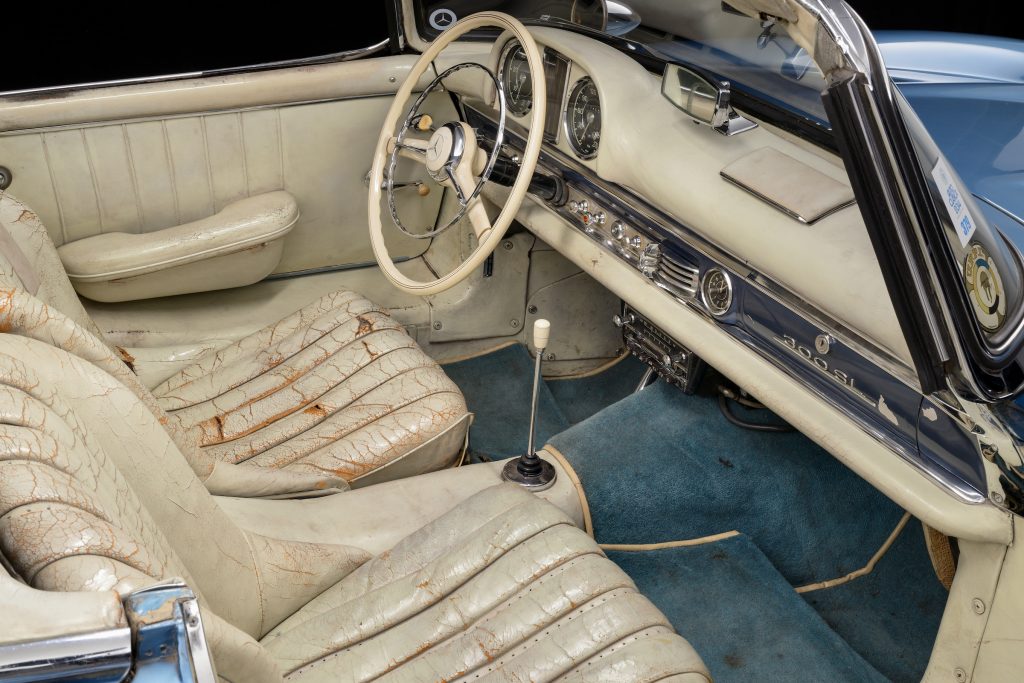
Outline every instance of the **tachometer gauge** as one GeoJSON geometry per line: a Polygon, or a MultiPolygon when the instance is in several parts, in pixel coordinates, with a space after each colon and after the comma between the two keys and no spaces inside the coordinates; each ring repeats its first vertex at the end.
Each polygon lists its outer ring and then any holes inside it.
{"type": "Polygon", "coordinates": [[[508,109],[513,115],[522,117],[529,113],[533,104],[531,75],[527,57],[523,48],[520,44],[513,42],[506,49],[502,58],[499,78],[502,84],[508,109]]]}
{"type": "Polygon", "coordinates": [[[592,160],[597,154],[601,132],[601,108],[598,91],[592,79],[586,76],[577,82],[569,97],[565,118],[565,128],[570,145],[579,157],[592,160]]]}

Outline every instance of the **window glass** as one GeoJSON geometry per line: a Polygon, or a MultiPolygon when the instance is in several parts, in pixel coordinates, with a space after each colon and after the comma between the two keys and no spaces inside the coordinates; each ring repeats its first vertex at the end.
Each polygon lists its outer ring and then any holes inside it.
{"type": "Polygon", "coordinates": [[[608,35],[643,44],[656,55],[702,68],[729,82],[734,90],[781,108],[806,120],[816,127],[827,127],[827,119],[820,97],[825,85],[819,71],[807,54],[794,43],[782,29],[724,11],[722,0],[689,0],[669,3],[662,0],[591,1],[587,0],[417,0],[417,21],[422,35],[431,38],[453,21],[482,10],[504,11],[524,20],[549,21],[569,21],[599,29],[608,35]]]}
{"type": "Polygon", "coordinates": [[[137,13],[125,5],[123,17],[94,15],[74,17],[74,10],[52,5],[44,12],[23,12],[17,17],[4,13],[5,33],[3,43],[6,62],[0,70],[0,92],[133,78],[140,78],[241,67],[265,63],[306,58],[367,47],[388,38],[387,3],[364,3],[353,21],[335,20],[343,12],[333,11],[330,20],[320,20],[306,11],[287,12],[262,10],[249,6],[254,19],[242,22],[236,14],[219,18],[173,6],[140,6],[137,13]],[[48,16],[59,9],[59,17],[48,16]]]}

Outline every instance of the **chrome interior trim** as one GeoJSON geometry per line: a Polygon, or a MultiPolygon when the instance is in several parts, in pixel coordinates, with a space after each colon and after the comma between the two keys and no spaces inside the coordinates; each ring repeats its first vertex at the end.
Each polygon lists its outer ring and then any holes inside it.
{"type": "MultiPolygon", "coordinates": [[[[550,173],[557,173],[561,171],[555,164],[578,174],[598,190],[612,196],[625,207],[650,223],[657,226],[676,237],[703,256],[724,266],[758,290],[790,309],[811,324],[827,329],[840,341],[914,390],[921,391],[916,372],[902,361],[849,328],[764,274],[753,271],[737,257],[654,207],[644,198],[630,190],[606,182],[576,160],[555,148],[544,147],[538,166],[550,173]]],[[[526,134],[524,128],[512,120],[506,123],[506,131],[521,138],[526,134]]],[[[466,105],[470,109],[493,123],[491,115],[477,107],[466,105]]],[[[709,319],[713,320],[701,306],[694,307],[709,319]]],[[[679,298],[681,302],[692,305],[689,301],[679,298]]]]}
{"type": "Polygon", "coordinates": [[[0,91],[0,98],[14,96],[58,94],[88,89],[163,82],[193,78],[245,73],[266,70],[350,61],[376,54],[385,50],[390,45],[390,38],[386,38],[378,43],[362,48],[306,58],[268,62],[251,65],[172,74],[121,79],[6,91],[0,91]]]}
{"type": "Polygon", "coordinates": [[[755,190],[747,184],[733,177],[724,170],[719,175],[725,180],[792,218],[806,225],[812,225],[823,218],[856,204],[856,200],[854,199],[835,205],[812,220],[808,220],[807,218],[783,205],[759,192],[755,190]]]}
{"type": "Polygon", "coordinates": [[[108,680],[121,680],[129,674],[132,664],[131,628],[125,627],[38,640],[3,644],[0,648],[0,681],[17,681],[21,683],[31,683],[37,681],[108,680]]]}

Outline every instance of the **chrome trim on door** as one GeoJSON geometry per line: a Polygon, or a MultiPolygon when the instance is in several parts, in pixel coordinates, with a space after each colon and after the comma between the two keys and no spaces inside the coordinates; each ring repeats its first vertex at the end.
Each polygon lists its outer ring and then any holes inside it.
{"type": "Polygon", "coordinates": [[[0,91],[0,98],[15,96],[57,94],[89,89],[164,82],[177,80],[236,74],[267,70],[351,61],[373,55],[386,50],[390,43],[390,38],[386,38],[378,43],[362,48],[306,58],[268,62],[251,65],[163,75],[120,79],[7,91],[0,91]]]}

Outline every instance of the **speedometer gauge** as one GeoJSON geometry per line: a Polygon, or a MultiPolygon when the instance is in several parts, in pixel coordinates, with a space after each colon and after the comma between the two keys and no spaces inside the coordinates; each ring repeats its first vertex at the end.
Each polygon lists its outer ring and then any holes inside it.
{"type": "Polygon", "coordinates": [[[601,108],[598,91],[592,79],[587,76],[577,82],[570,95],[566,111],[565,126],[569,142],[574,151],[583,159],[590,159],[595,157],[597,153],[601,134],[601,108]]]}
{"type": "Polygon", "coordinates": [[[513,42],[505,51],[501,61],[500,78],[504,92],[507,106],[509,111],[516,116],[525,116],[530,112],[533,103],[532,92],[532,79],[527,57],[523,48],[520,44],[513,42]]]}

